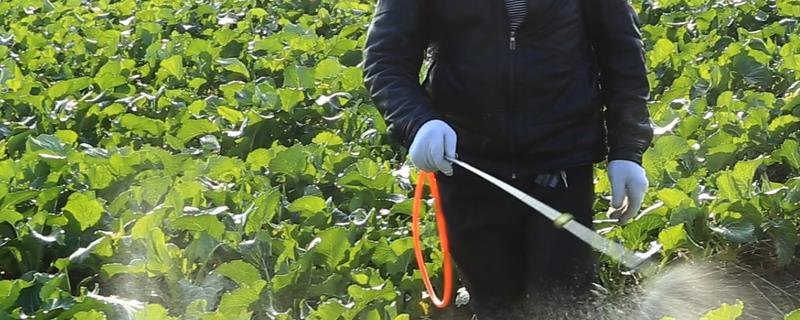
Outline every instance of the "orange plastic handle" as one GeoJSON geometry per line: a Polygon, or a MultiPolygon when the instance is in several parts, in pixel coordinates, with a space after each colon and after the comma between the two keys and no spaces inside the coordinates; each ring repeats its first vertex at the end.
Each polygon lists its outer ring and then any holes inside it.
{"type": "Polygon", "coordinates": [[[420,172],[417,182],[415,192],[415,196],[412,209],[412,232],[413,242],[416,260],[426,289],[432,301],[437,307],[442,309],[447,307],[451,301],[452,291],[452,271],[448,239],[445,220],[443,211],[437,182],[434,174],[429,172],[420,172]],[[434,207],[436,215],[437,227],[440,239],[443,256],[444,282],[444,290],[442,299],[439,299],[434,290],[424,261],[420,237],[420,204],[422,200],[424,187],[426,179],[429,180],[431,191],[434,198],[434,207]]]}

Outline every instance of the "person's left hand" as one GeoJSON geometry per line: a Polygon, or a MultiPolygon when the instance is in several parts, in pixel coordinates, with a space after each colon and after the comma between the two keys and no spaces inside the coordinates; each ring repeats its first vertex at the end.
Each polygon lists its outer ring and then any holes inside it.
{"type": "Polygon", "coordinates": [[[612,195],[610,214],[610,218],[618,219],[619,223],[625,223],[631,218],[635,216],[641,207],[642,201],[649,184],[644,168],[635,162],[627,160],[611,160],[608,165],[608,176],[611,183],[612,195]]]}

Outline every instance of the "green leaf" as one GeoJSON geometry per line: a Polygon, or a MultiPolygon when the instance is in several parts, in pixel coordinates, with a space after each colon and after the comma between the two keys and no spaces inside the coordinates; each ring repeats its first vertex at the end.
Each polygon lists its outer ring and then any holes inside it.
{"type": "Polygon", "coordinates": [[[303,91],[294,89],[288,89],[282,88],[277,90],[279,97],[280,97],[282,110],[289,112],[291,112],[296,105],[301,102],[305,100],[305,96],[303,91]]]}
{"type": "Polygon", "coordinates": [[[285,273],[277,274],[271,279],[272,283],[272,292],[279,295],[286,294],[285,292],[290,292],[293,288],[297,286],[299,277],[302,272],[302,269],[306,269],[306,265],[308,264],[307,259],[301,259],[298,264],[297,262],[291,266],[289,271],[285,273]]]}
{"type": "Polygon", "coordinates": [[[689,151],[689,145],[685,138],[674,136],[663,136],[655,141],[653,147],[647,150],[643,157],[643,164],[645,168],[648,168],[647,172],[648,178],[651,182],[657,185],[664,173],[677,165],[675,161],[679,156],[689,151]]]}
{"type": "Polygon", "coordinates": [[[731,143],[727,143],[725,144],[709,147],[706,157],[707,168],[711,171],[718,171],[723,169],[733,161],[735,160],[735,155],[738,149],[738,145],[731,143]]]}
{"type": "Polygon", "coordinates": [[[257,268],[250,264],[241,260],[234,260],[221,265],[215,269],[215,272],[227,277],[234,281],[240,286],[249,286],[261,280],[261,276],[257,268]]]}
{"type": "Polygon", "coordinates": [[[337,227],[333,227],[321,232],[318,235],[321,241],[315,248],[315,251],[325,257],[325,261],[330,270],[335,270],[336,266],[346,257],[346,251],[350,248],[351,244],[349,240],[349,232],[345,229],[337,227]]]}
{"type": "Polygon", "coordinates": [[[103,165],[96,165],[88,168],[83,172],[89,180],[89,184],[94,190],[104,189],[110,185],[117,178],[114,174],[113,170],[111,166],[103,165]]]}
{"type": "Polygon", "coordinates": [[[260,299],[260,294],[262,290],[266,285],[265,280],[258,280],[247,286],[243,286],[231,292],[225,293],[222,297],[217,312],[218,314],[228,316],[234,316],[241,315],[248,312],[249,306],[260,299]]]}
{"type": "Polygon", "coordinates": [[[139,310],[134,313],[133,320],[174,320],[178,318],[169,316],[167,309],[162,306],[158,304],[147,304],[143,309],[139,310]]]}
{"type": "MultiPolygon", "coordinates": [[[[272,109],[276,109],[279,105],[279,96],[275,89],[271,84],[266,82],[253,86],[253,102],[262,107],[272,109]]],[[[242,100],[241,96],[236,98],[241,101],[242,100]]]]}
{"type": "MultiPolygon", "coordinates": [[[[1,67],[0,68],[0,85],[4,85],[7,81],[14,78],[13,72],[10,68],[3,66],[1,67]]],[[[0,47],[1,51],[0,52],[5,52],[4,56],[6,53],[7,55],[7,48],[3,47],[0,47]]]]}
{"type": "Polygon", "coordinates": [[[622,233],[622,235],[625,240],[625,244],[631,246],[641,246],[645,241],[651,232],[660,228],[666,224],[662,216],[652,215],[643,215],[640,219],[633,221],[626,225],[622,233]]]}
{"type": "Polygon", "coordinates": [[[181,140],[184,144],[199,136],[218,132],[220,129],[210,121],[206,119],[190,119],[182,122],[180,128],[177,133],[177,138],[181,140]]]}
{"type": "Polygon", "coordinates": [[[753,190],[753,180],[756,169],[760,166],[764,159],[756,159],[754,160],[737,162],[733,170],[729,170],[721,173],[716,180],[717,187],[719,191],[718,195],[724,198],[734,200],[750,198],[749,197],[753,190]]]}
{"type": "Polygon", "coordinates": [[[248,79],[250,78],[250,74],[248,70],[246,65],[237,58],[227,58],[225,59],[217,59],[216,62],[222,66],[225,70],[233,72],[241,75],[248,79]]]}
{"type": "Polygon", "coordinates": [[[94,254],[100,256],[108,257],[113,254],[113,250],[111,246],[111,238],[104,236],[94,240],[85,247],[79,248],[69,255],[68,259],[71,264],[80,263],[84,261],[89,255],[94,254]]]}
{"type": "Polygon", "coordinates": [[[249,16],[258,18],[262,18],[267,16],[268,14],[265,9],[259,8],[254,8],[250,10],[249,10],[247,14],[249,16]]]}
{"type": "Polygon", "coordinates": [[[724,303],[720,308],[710,311],[700,318],[700,320],[734,320],[739,318],[743,313],[744,305],[742,301],[737,300],[737,304],[731,305],[724,303]]]}
{"type": "Polygon", "coordinates": [[[410,237],[405,237],[392,241],[389,247],[397,258],[393,262],[392,260],[386,268],[393,273],[404,273],[412,262],[413,256],[413,239],[410,237]]]}
{"type": "Polygon", "coordinates": [[[719,225],[709,227],[712,231],[721,235],[726,240],[737,243],[748,243],[755,242],[757,239],[755,235],[755,227],[750,221],[731,219],[724,219],[719,225]]]}
{"type": "Polygon", "coordinates": [[[309,216],[322,211],[326,208],[326,204],[324,199],[314,196],[304,196],[295,200],[288,206],[288,210],[292,212],[297,212],[302,214],[306,216],[309,216]]]}
{"type": "Polygon", "coordinates": [[[66,144],[70,145],[74,143],[78,140],[78,134],[71,130],[57,130],[54,135],[55,136],[61,141],[66,144]]]}
{"type": "Polygon", "coordinates": [[[139,218],[136,222],[131,230],[131,237],[134,239],[143,239],[147,238],[152,230],[159,228],[162,224],[163,218],[166,213],[166,209],[160,207],[148,213],[144,216],[139,218]]]}
{"type": "Polygon", "coordinates": [[[104,210],[103,205],[95,198],[93,194],[87,194],[76,192],[70,195],[64,208],[65,211],[71,213],[71,218],[79,224],[82,231],[94,226],[100,219],[104,210]]]}
{"type": "Polygon", "coordinates": [[[29,287],[34,284],[21,279],[16,279],[14,280],[0,280],[0,311],[6,310],[12,306],[16,305],[19,297],[22,290],[29,287]]]}
{"type": "Polygon", "coordinates": [[[169,75],[171,75],[179,79],[183,79],[184,75],[183,56],[179,55],[175,55],[171,57],[161,61],[160,66],[162,69],[167,71],[169,75]]]}
{"type": "Polygon", "coordinates": [[[192,235],[193,240],[186,247],[184,256],[187,260],[200,263],[201,264],[208,264],[212,258],[215,258],[214,253],[219,247],[220,249],[221,242],[213,238],[206,233],[201,233],[198,235],[192,235]]]}
{"type": "Polygon", "coordinates": [[[19,191],[15,192],[9,193],[4,197],[2,203],[1,201],[0,209],[13,209],[13,206],[36,198],[40,192],[34,191],[19,191]]]}
{"type": "Polygon", "coordinates": [[[788,164],[796,170],[800,170],[800,149],[796,140],[788,139],[783,142],[783,143],[777,153],[781,157],[786,160],[787,164],[788,164]]]}
{"type": "MultiPolygon", "coordinates": [[[[727,213],[724,215],[725,219],[731,218],[744,220],[749,222],[756,226],[760,226],[762,223],[764,217],[762,211],[758,208],[753,203],[746,200],[742,200],[731,203],[727,208],[727,213]]],[[[723,208],[722,206],[719,208],[723,208]]]]}
{"type": "Polygon", "coordinates": [[[776,2],[779,14],[785,16],[800,17],[800,3],[796,0],[791,1],[787,0],[785,1],[778,1],[776,2]]]}
{"type": "Polygon", "coordinates": [[[215,216],[209,215],[201,215],[197,216],[183,216],[176,219],[171,223],[172,227],[182,230],[198,232],[206,232],[215,239],[222,240],[225,229],[225,225],[215,216]]]}
{"type": "Polygon", "coordinates": [[[338,319],[348,309],[337,299],[331,298],[324,302],[319,305],[316,310],[312,312],[309,318],[312,319],[326,320],[327,319],[338,319]]]}
{"type": "Polygon", "coordinates": [[[317,79],[324,79],[335,78],[340,72],[342,68],[341,64],[337,60],[333,59],[325,59],[318,64],[315,70],[315,75],[317,79]]]}
{"type": "Polygon", "coordinates": [[[657,192],[657,196],[659,200],[663,201],[668,208],[676,208],[685,205],[690,206],[694,204],[694,201],[690,198],[683,192],[679,190],[675,189],[662,189],[657,192]]]}
{"type": "MultiPolygon", "coordinates": [[[[15,167],[15,162],[11,158],[6,160],[0,160],[0,181],[8,181],[15,176],[16,172],[15,167]]],[[[4,144],[0,143],[0,148],[1,150],[4,144]]]]}
{"type": "Polygon", "coordinates": [[[364,86],[364,80],[363,69],[355,67],[347,67],[343,72],[340,78],[343,86],[343,90],[347,91],[351,91],[356,90],[364,86]]]}
{"type": "Polygon", "coordinates": [[[99,311],[93,310],[89,311],[82,311],[74,314],[73,319],[90,320],[106,320],[107,318],[104,313],[99,311]]]}
{"type": "Polygon", "coordinates": [[[290,65],[284,69],[284,81],[283,88],[292,88],[299,89],[312,88],[315,86],[315,82],[314,69],[311,68],[293,65],[290,65]]]}
{"type": "Polygon", "coordinates": [[[159,137],[163,135],[164,131],[164,124],[162,121],[132,114],[126,113],[120,117],[120,124],[122,127],[132,131],[137,134],[143,136],[148,135],[159,137]]]}
{"type": "Polygon", "coordinates": [[[373,262],[380,266],[382,266],[393,263],[397,260],[397,254],[393,251],[388,242],[386,238],[382,238],[378,240],[378,244],[375,246],[374,251],[370,256],[373,262]]]}
{"type": "Polygon", "coordinates": [[[100,269],[107,278],[110,278],[118,274],[140,274],[146,272],[146,263],[142,260],[136,260],[131,261],[129,265],[125,265],[117,263],[110,263],[102,265],[100,269]]]}
{"type": "Polygon", "coordinates": [[[94,79],[87,77],[81,77],[79,78],[71,79],[58,82],[51,86],[48,90],[48,96],[52,99],[57,99],[69,95],[76,93],[88,87],[94,83],[94,79]]]}
{"type": "Polygon", "coordinates": [[[663,245],[664,250],[668,252],[674,250],[687,241],[688,237],[684,228],[684,224],[682,223],[663,230],[659,233],[658,239],[659,243],[663,245]]]}
{"type": "Polygon", "coordinates": [[[269,163],[269,169],[276,173],[283,173],[291,175],[300,175],[304,173],[308,164],[307,155],[303,146],[299,145],[296,145],[278,153],[269,163]]]}
{"type": "Polygon", "coordinates": [[[768,129],[771,132],[775,132],[785,130],[785,128],[800,122],[800,117],[792,115],[783,115],[778,117],[777,117],[770,122],[768,129]]]}
{"type": "Polygon", "coordinates": [[[330,132],[322,132],[316,135],[312,141],[312,142],[316,144],[330,146],[335,146],[340,145],[344,143],[343,139],[338,135],[334,133],[330,132]]]}
{"type": "Polygon", "coordinates": [[[677,50],[676,45],[668,39],[662,38],[657,40],[653,49],[648,54],[650,68],[655,67],[663,62],[668,61],[670,57],[674,56],[677,50]]]}
{"type": "Polygon", "coordinates": [[[395,177],[373,160],[368,158],[362,158],[355,163],[349,166],[344,170],[344,174],[336,181],[341,185],[349,189],[360,190],[368,189],[377,190],[389,190],[394,185],[395,177]]]}
{"type": "Polygon", "coordinates": [[[140,201],[143,201],[155,206],[162,202],[162,196],[167,193],[173,182],[169,176],[163,176],[159,177],[153,177],[142,180],[139,183],[141,187],[141,196],[140,201]]]}
{"type": "Polygon", "coordinates": [[[790,313],[786,316],[784,320],[800,320],[800,309],[799,309],[790,313]]]}
{"type": "Polygon", "coordinates": [[[12,225],[18,221],[25,219],[23,215],[13,210],[7,209],[4,209],[0,210],[0,222],[6,222],[12,225]]]}
{"type": "Polygon", "coordinates": [[[329,276],[323,281],[319,283],[315,283],[308,288],[308,294],[312,296],[334,296],[338,295],[349,281],[344,281],[344,276],[338,273],[334,273],[329,276]]]}
{"type": "Polygon", "coordinates": [[[391,301],[395,299],[397,295],[391,282],[386,282],[385,284],[370,288],[363,288],[356,285],[352,285],[348,287],[348,294],[355,302],[355,306],[345,312],[345,317],[353,317],[359,313],[371,303],[374,301],[391,301]]]}
{"type": "Polygon", "coordinates": [[[237,110],[230,108],[222,106],[217,108],[217,113],[221,116],[228,121],[232,123],[237,124],[242,121],[244,117],[243,113],[237,110]]]}
{"type": "Polygon", "coordinates": [[[101,90],[106,90],[113,89],[118,86],[123,85],[128,83],[128,79],[121,75],[122,67],[119,61],[112,61],[107,62],[103,67],[102,66],[94,78],[94,82],[97,83],[101,90]]]}
{"type": "Polygon", "coordinates": [[[164,274],[168,273],[174,267],[173,259],[168,248],[166,236],[160,228],[155,228],[150,230],[148,237],[144,239],[146,242],[146,267],[149,272],[164,274]]]}
{"type": "Polygon", "coordinates": [[[799,239],[798,231],[791,221],[781,220],[776,222],[772,222],[770,228],[768,229],[768,233],[773,240],[775,245],[778,263],[779,266],[785,267],[791,264],[794,258],[799,239]]]}
{"type": "Polygon", "coordinates": [[[181,319],[203,319],[202,317],[210,315],[207,313],[208,307],[208,301],[204,299],[196,299],[189,304],[186,308],[186,312],[182,315],[181,319]]]}
{"type": "MultiPolygon", "coordinates": [[[[56,153],[63,154],[65,150],[65,145],[57,136],[45,134],[43,134],[36,137],[29,137],[29,141],[35,146],[40,149],[51,151],[56,153]]],[[[37,150],[36,148],[31,150],[37,150]]]]}
{"type": "Polygon", "coordinates": [[[61,297],[61,294],[66,287],[65,286],[66,274],[62,273],[52,276],[48,275],[47,278],[39,291],[38,295],[41,300],[46,301],[52,299],[57,299],[61,297]]]}
{"type": "Polygon", "coordinates": [[[253,202],[253,209],[248,212],[245,228],[245,232],[247,235],[251,235],[259,231],[265,225],[271,221],[280,208],[281,194],[279,188],[276,187],[258,196],[253,202]]]}
{"type": "Polygon", "coordinates": [[[759,63],[756,59],[749,55],[743,54],[739,54],[733,58],[732,65],[732,70],[738,74],[746,84],[753,85],[757,85],[765,88],[770,86],[772,82],[772,73],[768,66],[759,63]]]}
{"type": "Polygon", "coordinates": [[[263,149],[257,149],[250,152],[247,156],[246,162],[250,167],[251,170],[256,171],[268,166],[272,159],[274,154],[271,150],[263,149]]]}
{"type": "Polygon", "coordinates": [[[238,159],[219,156],[210,156],[206,163],[205,170],[207,177],[221,181],[235,181],[240,180],[243,163],[238,159]]]}

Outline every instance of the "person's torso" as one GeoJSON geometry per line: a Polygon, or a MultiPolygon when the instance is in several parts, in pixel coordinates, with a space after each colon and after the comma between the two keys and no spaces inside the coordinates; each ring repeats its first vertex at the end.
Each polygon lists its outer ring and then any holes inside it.
{"type": "Polygon", "coordinates": [[[525,16],[515,29],[510,3],[498,0],[429,0],[429,14],[434,60],[426,76],[425,85],[435,108],[463,133],[465,148],[505,154],[542,154],[552,151],[557,152],[561,144],[568,143],[579,145],[597,144],[601,134],[599,91],[594,56],[586,36],[581,15],[580,0],[525,0],[525,16]]]}

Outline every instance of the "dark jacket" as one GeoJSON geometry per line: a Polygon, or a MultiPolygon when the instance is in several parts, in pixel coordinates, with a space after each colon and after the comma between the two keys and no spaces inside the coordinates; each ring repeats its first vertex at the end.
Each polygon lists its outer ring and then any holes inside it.
{"type": "Polygon", "coordinates": [[[379,0],[364,51],[365,82],[374,101],[389,123],[392,135],[408,147],[420,126],[431,119],[441,119],[453,127],[458,136],[457,151],[460,158],[500,175],[523,174],[551,171],[600,161],[605,158],[630,160],[639,163],[653,136],[647,108],[648,90],[643,48],[636,15],[626,0],[528,0],[528,16],[515,34],[511,34],[504,0],[379,0]],[[433,50],[433,61],[421,85],[419,75],[425,52],[429,45],[433,50]]]}

